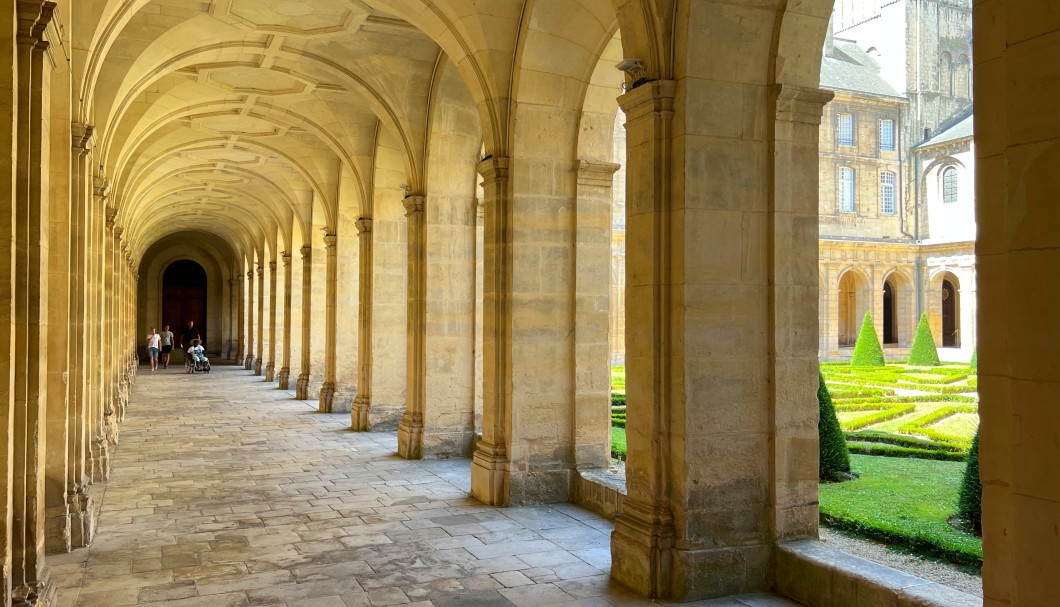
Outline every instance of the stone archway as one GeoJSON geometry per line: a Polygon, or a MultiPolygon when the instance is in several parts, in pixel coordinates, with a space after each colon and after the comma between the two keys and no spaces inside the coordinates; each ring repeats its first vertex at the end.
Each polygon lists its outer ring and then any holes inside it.
{"type": "Polygon", "coordinates": [[[941,346],[949,348],[959,348],[961,344],[960,333],[960,291],[956,277],[948,273],[941,279],[941,289],[939,295],[941,299],[941,319],[942,333],[941,346]]]}
{"type": "Polygon", "coordinates": [[[838,284],[838,347],[853,347],[856,341],[863,316],[870,309],[869,294],[869,284],[865,277],[855,270],[848,270],[841,275],[838,284]]]}
{"type": "Polygon", "coordinates": [[[178,339],[183,329],[193,321],[203,339],[209,334],[208,313],[208,288],[206,271],[201,265],[190,259],[181,259],[168,265],[163,272],[160,297],[162,304],[161,325],[170,325],[178,339]]]}

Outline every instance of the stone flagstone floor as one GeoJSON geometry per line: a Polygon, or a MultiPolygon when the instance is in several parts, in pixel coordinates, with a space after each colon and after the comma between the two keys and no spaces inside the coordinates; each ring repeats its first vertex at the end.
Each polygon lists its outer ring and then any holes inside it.
{"type": "MultiPolygon", "coordinates": [[[[409,461],[397,458],[395,433],[349,433],[349,414],[323,415],[315,413],[315,402],[298,401],[240,368],[215,366],[212,375],[186,375],[181,367],[139,374],[108,485],[95,487],[94,499],[100,511],[96,538],[91,548],[49,557],[59,589],[58,607],[118,607],[136,605],[180,607],[225,607],[267,605],[293,607],[566,606],[598,607],[648,605],[608,579],[610,522],[573,505],[503,509],[483,506],[467,496],[469,460],[409,461]]],[[[698,603],[719,607],[790,607],[795,604],[765,594],[698,603]]]]}

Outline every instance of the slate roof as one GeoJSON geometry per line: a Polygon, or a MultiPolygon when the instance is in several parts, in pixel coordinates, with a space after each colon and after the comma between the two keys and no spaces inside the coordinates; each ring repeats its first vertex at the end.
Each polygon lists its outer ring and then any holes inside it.
{"type": "Polygon", "coordinates": [[[970,113],[962,119],[950,127],[944,130],[925,142],[916,147],[923,148],[972,137],[974,132],[974,122],[973,115],[970,113]]]}
{"type": "Polygon", "coordinates": [[[892,88],[881,76],[879,66],[873,58],[862,50],[854,42],[836,38],[822,60],[821,75],[821,88],[897,98],[903,98],[901,94],[892,88]]]}

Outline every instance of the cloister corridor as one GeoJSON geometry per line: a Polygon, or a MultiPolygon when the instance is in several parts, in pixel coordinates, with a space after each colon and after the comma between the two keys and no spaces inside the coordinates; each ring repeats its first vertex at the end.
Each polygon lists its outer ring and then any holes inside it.
{"type": "MultiPolygon", "coordinates": [[[[121,442],[113,455],[111,479],[100,501],[97,535],[91,547],[51,557],[60,607],[121,607],[126,605],[228,607],[263,604],[293,607],[465,606],[627,606],[652,604],[608,580],[612,523],[572,504],[514,508],[490,508],[468,497],[469,460],[461,459],[412,461],[397,457],[395,432],[349,433],[349,414],[317,414],[315,401],[300,401],[239,367],[217,365],[210,375],[186,375],[182,365],[153,373],[142,366],[133,389],[121,442]]],[[[782,607],[796,604],[764,594],[693,603],[721,607],[782,607]]]]}

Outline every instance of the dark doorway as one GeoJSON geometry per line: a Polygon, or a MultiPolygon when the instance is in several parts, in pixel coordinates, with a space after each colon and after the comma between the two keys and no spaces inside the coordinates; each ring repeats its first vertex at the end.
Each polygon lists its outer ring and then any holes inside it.
{"type": "Polygon", "coordinates": [[[162,314],[161,325],[169,324],[179,342],[182,330],[192,320],[204,338],[208,335],[207,316],[207,279],[205,271],[198,263],[190,260],[181,260],[173,263],[167,267],[163,275],[162,298],[162,314]]]}
{"type": "Polygon", "coordinates": [[[959,347],[959,339],[958,334],[959,328],[957,298],[957,292],[952,282],[945,278],[942,283],[942,343],[943,347],[959,347]]]}
{"type": "Polygon", "coordinates": [[[890,281],[885,281],[883,289],[883,338],[884,344],[897,344],[897,321],[895,293],[890,281]]]}

